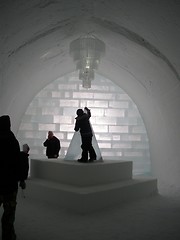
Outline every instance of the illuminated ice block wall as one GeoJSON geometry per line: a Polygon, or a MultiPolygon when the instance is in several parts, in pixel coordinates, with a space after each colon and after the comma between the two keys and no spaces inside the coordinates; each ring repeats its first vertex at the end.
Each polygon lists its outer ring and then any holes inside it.
{"type": "Polygon", "coordinates": [[[149,173],[151,171],[148,139],[145,127],[142,119],[137,107],[128,94],[108,79],[97,74],[92,82],[92,87],[89,89],[82,88],[82,83],[78,78],[78,72],[74,72],[58,79],[53,82],[40,91],[38,95],[31,102],[22,120],[18,133],[18,139],[21,144],[28,143],[31,149],[30,154],[32,158],[45,158],[45,149],[43,143],[47,137],[47,133],[50,129],[60,139],[61,145],[60,158],[64,158],[74,133],[74,126],[76,114],[78,108],[90,107],[92,113],[91,122],[103,159],[112,159],[129,160],[133,161],[133,174],[149,173]]]}

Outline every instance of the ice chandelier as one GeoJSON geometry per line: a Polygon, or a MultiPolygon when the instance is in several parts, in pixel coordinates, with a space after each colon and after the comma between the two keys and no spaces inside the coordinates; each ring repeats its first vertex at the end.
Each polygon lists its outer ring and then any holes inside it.
{"type": "Polygon", "coordinates": [[[85,88],[91,88],[91,82],[94,78],[94,70],[97,70],[100,59],[103,55],[105,52],[105,46],[104,42],[103,42],[94,36],[89,34],[84,36],[83,36],[75,40],[70,43],[70,54],[73,58],[74,62],[76,63],[76,67],[79,71],[79,79],[82,80],[82,86],[85,88]]]}

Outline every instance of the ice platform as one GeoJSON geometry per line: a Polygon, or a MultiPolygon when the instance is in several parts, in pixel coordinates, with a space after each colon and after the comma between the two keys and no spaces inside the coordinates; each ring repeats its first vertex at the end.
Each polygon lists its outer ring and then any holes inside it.
{"type": "Polygon", "coordinates": [[[28,189],[27,187],[28,195],[32,198],[48,202],[50,204],[55,204],[79,213],[86,213],[124,202],[129,202],[139,198],[146,197],[152,195],[157,194],[157,180],[154,178],[150,178],[140,177],[132,178],[132,161],[115,161],[111,160],[107,161],[96,161],[92,163],[80,163],[76,161],[60,160],[35,160],[35,159],[31,161],[31,177],[28,181],[28,189]]]}

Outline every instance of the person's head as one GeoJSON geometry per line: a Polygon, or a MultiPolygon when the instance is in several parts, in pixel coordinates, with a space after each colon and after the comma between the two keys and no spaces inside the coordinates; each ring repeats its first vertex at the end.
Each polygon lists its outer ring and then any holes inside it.
{"type": "Polygon", "coordinates": [[[82,116],[84,113],[85,112],[81,109],[78,109],[76,112],[76,113],[78,116],[82,116]]]}
{"type": "Polygon", "coordinates": [[[11,127],[11,123],[9,115],[4,115],[0,117],[0,130],[3,131],[9,131],[11,127]]]}
{"type": "Polygon", "coordinates": [[[48,131],[48,138],[51,139],[54,135],[52,131],[48,131]]]}
{"type": "Polygon", "coordinates": [[[28,153],[30,149],[28,145],[29,144],[23,144],[22,149],[23,147],[23,152],[28,153]]]}

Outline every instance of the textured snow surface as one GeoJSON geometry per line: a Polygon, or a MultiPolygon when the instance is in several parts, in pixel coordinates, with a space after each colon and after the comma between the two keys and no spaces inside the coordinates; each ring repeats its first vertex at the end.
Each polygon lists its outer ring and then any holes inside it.
{"type": "MultiPolygon", "coordinates": [[[[180,238],[180,202],[178,197],[160,196],[153,197],[140,200],[134,202],[111,208],[106,209],[88,214],[80,215],[68,211],[62,208],[58,208],[55,206],[49,206],[42,202],[35,202],[28,197],[28,190],[26,193],[26,198],[22,198],[21,191],[19,192],[16,219],[16,224],[15,224],[18,240],[100,240],[121,240],[119,239],[128,240],[179,240],[180,238]]],[[[2,207],[0,211],[2,213],[2,207]]]]}

